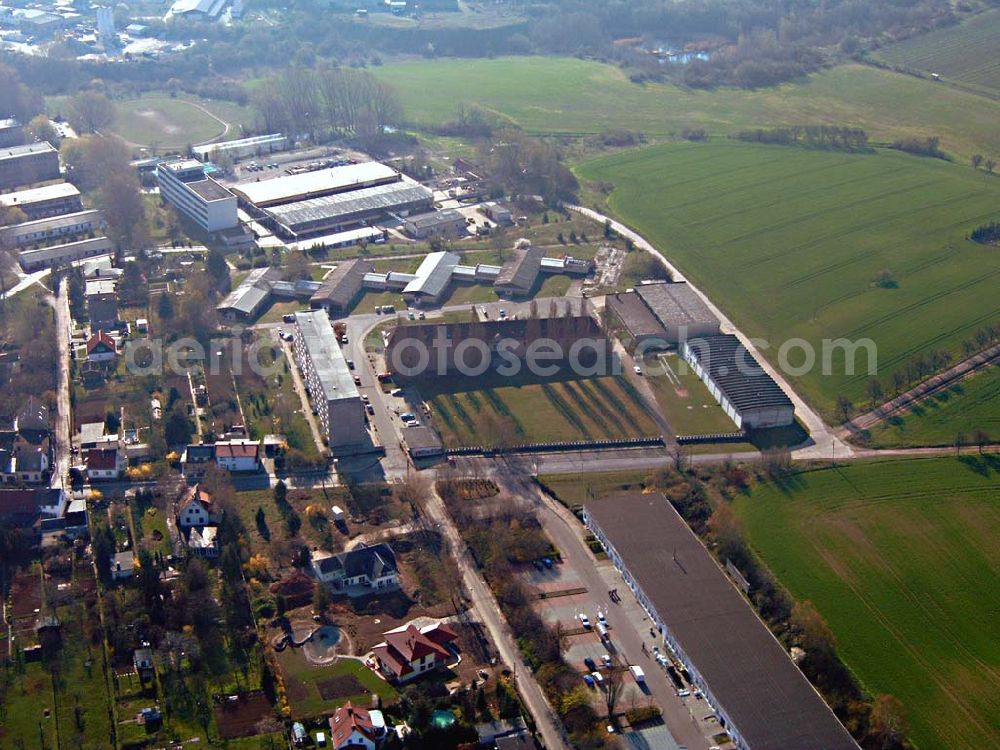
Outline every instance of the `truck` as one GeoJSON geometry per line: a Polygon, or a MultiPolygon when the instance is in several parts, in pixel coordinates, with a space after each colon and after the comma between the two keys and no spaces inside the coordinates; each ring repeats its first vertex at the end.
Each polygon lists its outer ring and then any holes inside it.
{"type": "Polygon", "coordinates": [[[640,666],[636,665],[629,666],[629,668],[634,678],[637,683],[645,683],[645,675],[643,670],[640,666]]]}

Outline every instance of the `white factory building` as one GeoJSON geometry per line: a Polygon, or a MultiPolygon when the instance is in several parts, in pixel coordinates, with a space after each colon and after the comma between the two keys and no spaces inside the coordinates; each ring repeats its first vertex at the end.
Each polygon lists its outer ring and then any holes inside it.
{"type": "Polygon", "coordinates": [[[235,228],[238,224],[236,196],[205,173],[203,163],[193,159],[182,159],[158,164],[156,173],[162,197],[188,219],[207,232],[218,232],[235,228]]]}

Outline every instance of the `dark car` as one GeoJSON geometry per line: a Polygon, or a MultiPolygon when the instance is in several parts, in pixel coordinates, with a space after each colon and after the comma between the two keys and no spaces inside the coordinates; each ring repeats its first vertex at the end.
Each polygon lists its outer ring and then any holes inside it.
{"type": "Polygon", "coordinates": [[[592,658],[587,657],[583,660],[586,667],[590,672],[594,672],[598,670],[596,663],[592,658]]]}

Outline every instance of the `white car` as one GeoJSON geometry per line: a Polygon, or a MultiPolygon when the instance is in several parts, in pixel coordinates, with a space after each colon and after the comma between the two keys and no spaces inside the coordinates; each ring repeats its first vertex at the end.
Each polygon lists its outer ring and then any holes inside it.
{"type": "Polygon", "coordinates": [[[691,695],[690,690],[686,689],[682,689],[678,691],[678,696],[682,698],[688,697],[691,695]]]}
{"type": "Polygon", "coordinates": [[[641,368],[639,365],[635,365],[633,369],[634,369],[635,374],[640,375],[644,374],[643,373],[641,368]]]}
{"type": "Polygon", "coordinates": [[[596,671],[590,674],[594,681],[597,686],[603,685],[604,680],[603,675],[598,671],[596,671]]]}
{"type": "Polygon", "coordinates": [[[600,657],[605,667],[609,668],[612,666],[612,662],[611,658],[608,654],[604,654],[600,657]]]}
{"type": "Polygon", "coordinates": [[[604,613],[601,611],[599,611],[597,617],[599,623],[606,625],[607,623],[606,617],[604,613]]]}
{"type": "Polygon", "coordinates": [[[586,629],[591,629],[591,623],[588,617],[585,613],[579,613],[578,617],[582,625],[586,629]]]}

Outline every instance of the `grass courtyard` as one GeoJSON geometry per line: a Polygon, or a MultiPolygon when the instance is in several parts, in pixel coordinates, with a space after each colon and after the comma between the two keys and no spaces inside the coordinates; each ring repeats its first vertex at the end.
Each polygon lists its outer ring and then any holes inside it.
{"type": "Polygon", "coordinates": [[[477,383],[475,390],[462,390],[453,379],[427,379],[417,384],[420,395],[429,403],[433,420],[446,446],[489,445],[504,439],[514,443],[612,439],[655,436],[660,432],[641,399],[627,380],[619,375],[590,378],[517,382],[497,377],[494,382],[477,383]]]}
{"type": "MultiPolygon", "coordinates": [[[[884,383],[916,353],[944,347],[960,358],[962,342],[985,323],[1000,319],[1000,302],[995,291],[1000,272],[1000,255],[965,238],[970,229],[996,217],[1000,182],[986,174],[936,160],[883,151],[862,155],[725,142],[657,146],[596,159],[577,169],[583,181],[606,181],[616,185],[607,202],[614,212],[658,246],[748,334],[768,340],[767,355],[776,362],[779,347],[794,336],[812,344],[817,365],[794,380],[803,394],[829,415],[840,393],[862,404],[869,377],[863,349],[854,374],[846,374],[843,349],[833,350],[831,374],[822,374],[823,340],[872,340],[877,348],[878,374],[884,383]],[[898,288],[878,288],[873,281],[882,269],[890,269],[898,288]]],[[[801,365],[801,353],[792,352],[789,363],[801,365]]]]}
{"type": "Polygon", "coordinates": [[[307,661],[298,649],[288,649],[277,654],[278,662],[284,675],[288,698],[294,718],[315,717],[349,701],[361,706],[369,705],[372,693],[378,695],[385,704],[395,703],[399,693],[389,684],[372,673],[360,660],[353,658],[341,658],[329,666],[314,666],[307,661]]]}
{"type": "Polygon", "coordinates": [[[922,750],[983,748],[1000,742],[1000,595],[1000,462],[994,457],[967,456],[959,458],[917,459],[864,463],[798,473],[781,484],[760,485],[733,503],[753,547],[796,599],[811,599],[834,632],[840,654],[870,692],[895,694],[905,705],[913,741],[922,750]]]}

